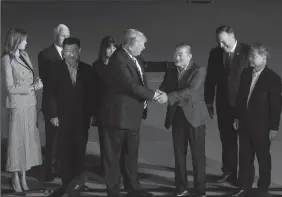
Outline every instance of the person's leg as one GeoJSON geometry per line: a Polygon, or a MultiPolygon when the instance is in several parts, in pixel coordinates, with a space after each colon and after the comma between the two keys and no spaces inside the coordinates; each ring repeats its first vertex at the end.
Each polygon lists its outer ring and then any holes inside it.
{"type": "Polygon", "coordinates": [[[223,182],[227,181],[232,182],[236,182],[237,178],[238,156],[238,133],[234,130],[233,125],[234,118],[232,117],[232,113],[233,109],[229,106],[225,106],[227,107],[218,111],[218,125],[222,147],[222,169],[223,175],[219,178],[218,182],[223,182]]]}
{"type": "Polygon", "coordinates": [[[107,192],[108,196],[115,196],[119,195],[120,191],[120,164],[119,166],[120,161],[120,157],[122,145],[124,143],[124,139],[125,131],[120,130],[116,129],[107,128],[103,128],[103,162],[105,178],[106,188],[107,186],[107,192]]]}
{"type": "Polygon", "coordinates": [[[187,175],[186,162],[187,148],[188,144],[187,139],[187,131],[184,126],[186,121],[187,121],[181,108],[179,106],[176,111],[175,116],[172,123],[172,133],[174,150],[175,164],[175,177],[176,193],[181,194],[179,193],[187,192],[188,188],[187,175]]]}
{"type": "Polygon", "coordinates": [[[259,178],[257,184],[259,191],[264,192],[268,192],[269,187],[271,182],[271,157],[270,148],[271,142],[269,139],[269,131],[266,130],[264,133],[266,134],[258,134],[253,137],[253,141],[254,147],[258,162],[259,170],[259,178]]]}
{"type": "Polygon", "coordinates": [[[49,120],[45,120],[45,150],[44,148],[45,156],[44,162],[45,174],[45,180],[48,181],[52,181],[54,178],[54,170],[58,170],[59,168],[59,163],[57,157],[55,157],[59,155],[55,155],[56,150],[56,138],[57,132],[56,130],[57,128],[51,124],[49,120]]]}
{"type": "Polygon", "coordinates": [[[205,132],[206,126],[204,125],[195,128],[190,125],[189,124],[190,130],[188,127],[187,129],[189,142],[191,151],[193,168],[194,182],[194,187],[198,195],[204,195],[206,192],[206,170],[205,172],[206,167],[205,146],[205,132]]]}

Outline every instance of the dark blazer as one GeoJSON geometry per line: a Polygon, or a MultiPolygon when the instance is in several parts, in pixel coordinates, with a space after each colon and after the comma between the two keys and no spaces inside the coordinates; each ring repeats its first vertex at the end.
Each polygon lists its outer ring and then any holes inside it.
{"type": "Polygon", "coordinates": [[[92,113],[93,87],[93,82],[91,66],[83,62],[79,62],[78,66],[76,82],[75,87],[72,83],[70,76],[69,71],[66,64],[64,60],[61,60],[50,66],[51,67],[47,70],[51,73],[48,77],[48,85],[46,91],[46,100],[48,107],[45,111],[48,118],[49,119],[56,117],[60,118],[59,119],[59,128],[63,130],[67,130],[73,127],[76,127],[78,131],[83,129],[84,130],[89,128],[89,123],[92,113]]]}
{"type": "Polygon", "coordinates": [[[120,46],[114,53],[111,57],[109,61],[108,68],[108,74],[106,77],[107,91],[104,97],[101,109],[101,122],[103,126],[121,129],[127,129],[132,130],[139,129],[142,119],[146,110],[144,110],[144,102],[147,100],[152,100],[155,92],[147,87],[147,81],[144,66],[140,60],[138,61],[144,74],[144,83],[143,83],[137,67],[126,51],[124,51],[120,46]]]}
{"type": "Polygon", "coordinates": [[[249,50],[249,46],[245,44],[238,42],[233,55],[232,61],[230,65],[229,72],[226,68],[226,59],[228,55],[227,53],[223,51],[220,47],[213,48],[210,52],[208,63],[206,80],[205,83],[205,100],[207,104],[213,104],[216,96],[216,105],[217,109],[221,109],[222,104],[226,103],[227,100],[231,106],[235,107],[236,100],[240,82],[240,77],[243,70],[249,66],[248,57],[249,50]]]}
{"type": "Polygon", "coordinates": [[[278,130],[279,128],[281,108],[281,94],[282,88],[281,81],[281,77],[273,71],[266,66],[261,73],[254,88],[252,93],[247,108],[247,100],[249,93],[252,77],[253,68],[248,68],[244,70],[242,74],[241,83],[238,95],[236,106],[236,115],[239,119],[241,124],[247,123],[249,129],[253,130],[254,132],[274,130],[278,130]]]}
{"type": "Polygon", "coordinates": [[[43,113],[45,113],[45,109],[49,107],[47,104],[46,99],[46,95],[45,91],[46,87],[45,86],[47,85],[46,81],[48,77],[48,68],[57,61],[62,60],[62,59],[57,50],[55,47],[55,45],[54,44],[49,47],[38,53],[38,63],[39,75],[43,83],[44,88],[43,86],[42,100],[42,104],[41,106],[43,113]]]}
{"type": "MultiPolygon", "coordinates": [[[[94,113],[97,118],[96,125],[101,125],[100,115],[101,113],[102,102],[105,95],[107,91],[107,86],[106,79],[109,74],[108,65],[106,65],[99,59],[92,63],[93,76],[94,82],[94,87],[96,95],[93,101],[94,103],[94,110],[93,108],[94,113]]],[[[171,62],[164,62],[166,61],[160,62],[146,61],[142,58],[141,57],[137,57],[137,59],[140,65],[142,65],[145,72],[165,72],[167,68],[171,62]]],[[[144,116],[142,117],[146,118],[146,111],[144,111],[144,116]]]]}
{"type": "Polygon", "coordinates": [[[168,68],[165,74],[164,79],[159,89],[167,93],[168,98],[169,102],[167,109],[165,125],[166,129],[170,127],[174,117],[176,110],[177,106],[181,106],[188,121],[193,127],[197,127],[203,125],[207,122],[209,117],[206,105],[204,99],[204,82],[206,74],[206,68],[198,65],[191,61],[189,66],[180,79],[178,79],[178,70],[175,66],[168,68]]]}

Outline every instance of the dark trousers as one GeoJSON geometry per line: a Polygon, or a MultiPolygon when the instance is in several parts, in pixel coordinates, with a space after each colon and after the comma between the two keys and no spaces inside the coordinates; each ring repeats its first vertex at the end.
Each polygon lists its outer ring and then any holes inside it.
{"type": "Polygon", "coordinates": [[[257,130],[252,130],[242,129],[239,133],[239,179],[242,189],[249,191],[252,187],[253,182],[255,173],[254,162],[255,156],[257,156],[258,163],[259,167],[259,179],[257,185],[259,189],[266,191],[268,190],[271,180],[271,159],[270,148],[269,131],[262,132],[257,130]]]}
{"type": "Polygon", "coordinates": [[[139,139],[139,130],[123,130],[117,129],[103,128],[103,141],[104,145],[103,152],[103,157],[104,157],[103,161],[105,173],[105,179],[107,190],[108,195],[115,195],[120,192],[120,188],[121,172],[120,168],[121,158],[121,154],[123,147],[125,147],[124,156],[124,166],[126,175],[128,178],[128,192],[132,192],[136,191],[140,189],[138,177],[138,167],[137,163],[138,161],[139,139]]]}
{"type": "Polygon", "coordinates": [[[238,163],[238,133],[235,131],[233,126],[234,118],[233,114],[234,110],[232,107],[227,104],[226,104],[221,103],[221,107],[217,107],[218,125],[219,130],[220,134],[220,138],[222,146],[222,172],[225,174],[230,174],[232,178],[233,179],[237,179],[238,163]]]}
{"type": "Polygon", "coordinates": [[[74,128],[66,130],[60,130],[60,133],[58,137],[59,149],[59,159],[61,166],[61,168],[62,188],[66,189],[67,187],[74,178],[78,177],[82,174],[84,166],[85,157],[87,140],[88,138],[88,130],[84,131],[79,131],[74,128]]]}
{"type": "Polygon", "coordinates": [[[186,160],[188,142],[189,142],[192,156],[193,172],[194,182],[194,186],[197,193],[204,194],[205,192],[206,176],[205,169],[206,165],[205,150],[205,125],[194,128],[187,120],[182,110],[179,106],[176,111],[175,116],[172,123],[172,130],[173,140],[175,159],[175,175],[176,189],[180,192],[186,190],[188,187],[187,177],[186,160]]]}
{"type": "Polygon", "coordinates": [[[46,137],[45,144],[45,156],[44,163],[45,173],[47,176],[51,176],[54,175],[54,172],[58,172],[59,170],[59,168],[58,155],[56,155],[57,145],[57,140],[58,128],[52,125],[49,120],[45,120],[45,139],[46,137]]]}
{"type": "MultiPolygon", "coordinates": [[[[127,177],[125,165],[126,161],[126,157],[125,153],[126,149],[125,142],[124,144],[121,151],[120,166],[121,173],[122,175],[124,188],[127,190],[129,188],[128,177],[127,177]]],[[[104,159],[103,154],[104,150],[103,152],[104,147],[103,142],[104,141],[103,136],[103,128],[99,126],[98,129],[99,140],[100,150],[101,168],[104,173],[103,161],[104,159]]]]}

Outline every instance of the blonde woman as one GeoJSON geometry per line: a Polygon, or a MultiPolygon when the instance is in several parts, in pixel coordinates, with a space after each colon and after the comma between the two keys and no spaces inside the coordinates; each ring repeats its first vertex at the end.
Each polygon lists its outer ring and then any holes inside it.
{"type": "Polygon", "coordinates": [[[30,169],[34,166],[41,165],[42,163],[41,147],[40,142],[39,133],[36,126],[36,100],[35,91],[41,89],[43,86],[40,79],[34,79],[34,71],[28,55],[25,51],[27,43],[27,32],[21,29],[15,28],[11,28],[8,32],[5,44],[4,53],[1,60],[4,77],[3,80],[6,90],[6,108],[8,108],[9,116],[9,132],[8,136],[7,159],[6,170],[12,173],[11,186],[15,192],[21,192],[29,190],[26,180],[26,171],[30,169]]]}

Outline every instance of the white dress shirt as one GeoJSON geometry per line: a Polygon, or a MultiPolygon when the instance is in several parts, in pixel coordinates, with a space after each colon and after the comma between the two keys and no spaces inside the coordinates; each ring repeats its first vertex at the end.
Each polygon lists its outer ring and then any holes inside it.
{"type": "MultiPolygon", "coordinates": [[[[125,48],[123,48],[128,54],[130,58],[134,61],[137,68],[138,68],[139,74],[140,74],[143,85],[145,85],[143,77],[143,73],[141,67],[138,62],[136,58],[131,55],[125,48]]],[[[144,104],[144,110],[147,106],[147,101],[145,101],[144,104]]]]}
{"type": "Polygon", "coordinates": [[[125,48],[123,48],[128,54],[130,57],[134,62],[136,66],[137,67],[142,80],[143,85],[144,84],[143,75],[143,73],[141,67],[138,62],[136,58],[131,55],[125,48]]]}
{"type": "Polygon", "coordinates": [[[54,44],[57,51],[62,59],[63,59],[62,55],[62,51],[63,49],[57,45],[55,44],[54,44]]]}
{"type": "Polygon", "coordinates": [[[254,68],[252,75],[252,80],[249,93],[247,101],[247,107],[248,105],[249,101],[254,88],[257,82],[257,80],[258,80],[261,73],[264,69],[264,68],[262,69],[258,71],[257,72],[254,68]]]}

